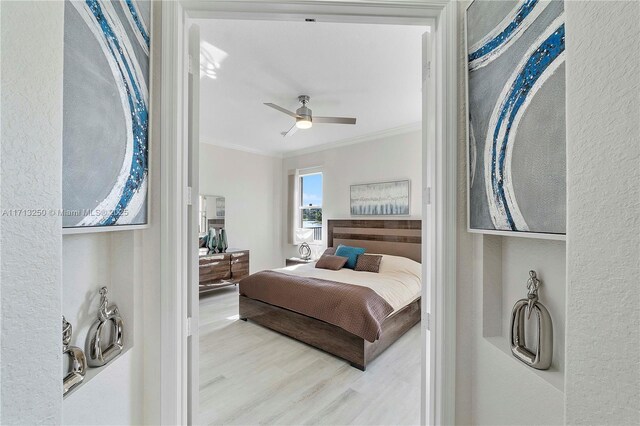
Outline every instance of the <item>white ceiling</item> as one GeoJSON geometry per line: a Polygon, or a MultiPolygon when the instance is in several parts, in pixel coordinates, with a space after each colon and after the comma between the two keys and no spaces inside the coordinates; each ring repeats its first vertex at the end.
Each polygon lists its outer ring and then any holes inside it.
{"type": "Polygon", "coordinates": [[[418,127],[421,117],[421,36],[426,27],[389,25],[318,23],[284,21],[196,20],[201,30],[201,59],[206,58],[201,65],[206,72],[201,72],[201,105],[200,136],[202,142],[277,155],[370,136],[380,133],[418,127]],[[293,111],[299,107],[296,97],[306,93],[312,98],[308,105],[317,116],[357,116],[357,125],[315,124],[310,130],[299,130],[292,137],[284,138],[279,134],[293,126],[294,119],[262,104],[271,102],[293,111]]]}

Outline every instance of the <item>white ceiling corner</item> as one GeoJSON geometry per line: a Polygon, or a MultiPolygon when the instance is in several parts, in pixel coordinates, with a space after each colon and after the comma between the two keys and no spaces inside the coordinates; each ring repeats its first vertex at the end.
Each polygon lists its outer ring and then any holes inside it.
{"type": "Polygon", "coordinates": [[[293,153],[313,152],[335,146],[362,142],[366,140],[416,130],[421,119],[421,36],[426,27],[390,25],[227,20],[197,20],[201,34],[202,65],[200,107],[200,133],[202,142],[272,156],[289,156],[293,153]],[[317,116],[352,116],[358,118],[357,125],[315,124],[310,130],[299,130],[292,137],[283,138],[280,133],[289,129],[293,123],[293,118],[265,106],[263,102],[272,102],[293,111],[298,107],[296,97],[301,94],[311,95],[310,107],[317,116]]]}

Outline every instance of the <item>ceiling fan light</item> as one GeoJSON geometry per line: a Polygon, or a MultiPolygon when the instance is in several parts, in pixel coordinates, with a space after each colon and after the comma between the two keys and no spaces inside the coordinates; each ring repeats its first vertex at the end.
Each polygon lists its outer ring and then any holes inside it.
{"type": "Polygon", "coordinates": [[[299,129],[308,129],[312,127],[312,122],[310,118],[306,117],[301,117],[303,118],[297,118],[296,121],[296,127],[299,129]]]}

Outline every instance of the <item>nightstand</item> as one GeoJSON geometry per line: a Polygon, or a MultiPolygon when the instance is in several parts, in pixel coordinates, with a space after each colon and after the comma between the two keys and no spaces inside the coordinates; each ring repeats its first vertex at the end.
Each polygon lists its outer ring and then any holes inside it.
{"type": "Polygon", "coordinates": [[[316,260],[314,259],[309,259],[307,260],[297,257],[286,258],[286,266],[290,266],[302,264],[306,264],[316,262],[316,260]]]}

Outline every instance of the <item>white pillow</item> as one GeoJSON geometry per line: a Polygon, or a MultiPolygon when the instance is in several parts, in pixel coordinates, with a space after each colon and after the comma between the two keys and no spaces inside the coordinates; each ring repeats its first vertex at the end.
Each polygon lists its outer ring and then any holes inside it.
{"type": "Polygon", "coordinates": [[[382,258],[380,265],[379,273],[387,274],[402,273],[407,273],[415,276],[421,279],[421,275],[422,267],[420,263],[405,257],[399,256],[388,255],[384,254],[382,258]]]}

